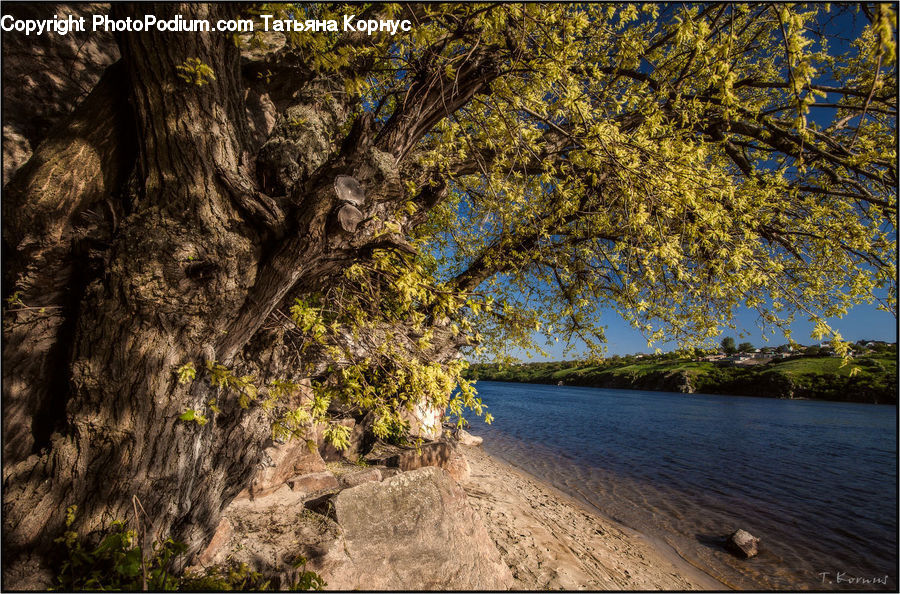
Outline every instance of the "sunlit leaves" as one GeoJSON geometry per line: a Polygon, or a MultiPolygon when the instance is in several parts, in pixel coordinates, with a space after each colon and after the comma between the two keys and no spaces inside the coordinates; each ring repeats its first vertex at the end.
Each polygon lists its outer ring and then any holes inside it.
{"type": "MultiPolygon", "coordinates": [[[[454,182],[451,199],[434,211],[422,234],[442,256],[442,268],[464,275],[473,264],[496,271],[483,277],[481,291],[498,296],[498,308],[468,307],[488,345],[500,352],[508,339],[528,346],[538,319],[551,337],[597,344],[602,334],[600,311],[614,309],[653,340],[668,339],[690,344],[713,341],[741,305],[758,310],[764,330],[783,332],[798,313],[818,323],[846,312],[853,304],[884,298],[884,308],[895,309],[896,192],[886,179],[896,179],[893,118],[880,113],[896,114],[896,94],[882,90],[882,82],[897,81],[883,57],[888,30],[892,44],[895,13],[885,4],[846,55],[836,54],[818,28],[823,6],[703,5],[666,7],[660,20],[640,16],[637,6],[541,7],[540,16],[510,7],[499,10],[530,47],[510,68],[517,73],[495,80],[491,92],[439,124],[420,152],[420,165],[444,171],[454,182]],[[835,102],[824,112],[813,113],[820,103],[835,102]]],[[[479,43],[509,44],[499,35],[481,35],[479,43]]]]}
{"type": "MultiPolygon", "coordinates": [[[[373,413],[372,430],[377,437],[403,442],[410,425],[405,415],[419,406],[448,411],[461,419],[466,409],[482,416],[485,408],[470,385],[461,378],[467,364],[462,360],[449,360],[434,355],[449,344],[463,344],[475,337],[465,313],[492,304],[492,299],[467,299],[436,279],[433,260],[393,250],[378,249],[346,269],[324,293],[309,294],[295,300],[289,311],[293,325],[291,343],[299,348],[298,356],[308,357],[319,351],[334,363],[312,383],[312,399],[302,407],[282,413],[273,424],[274,435],[280,438],[301,434],[305,423],[327,422],[329,406],[334,403],[373,413]]],[[[291,391],[292,384],[281,382],[269,386],[270,397],[277,391],[282,397],[291,391]]],[[[325,432],[326,439],[342,440],[341,429],[335,427],[325,432]]]]}
{"type": "Polygon", "coordinates": [[[189,409],[183,413],[179,416],[179,420],[187,422],[195,422],[198,426],[202,427],[208,423],[208,419],[203,415],[192,409],[189,409]]]}
{"type": "MultiPolygon", "coordinates": [[[[511,343],[537,348],[534,334],[603,352],[605,316],[617,312],[655,344],[668,339],[686,346],[715,344],[740,307],[756,310],[765,333],[787,334],[794,318],[811,319],[817,336],[842,344],[825,320],[877,299],[886,310],[896,310],[896,124],[895,11],[889,4],[877,5],[850,44],[834,38],[833,13],[852,19],[855,7],[765,4],[491,4],[362,5],[358,8],[386,18],[415,18],[409,34],[360,37],[342,33],[288,34],[288,47],[319,77],[341,81],[350,103],[371,114],[378,130],[392,120],[423,79],[450,94],[476,55],[500,73],[460,108],[442,114],[401,163],[404,190],[382,237],[407,235],[418,255],[383,249],[362,255],[327,288],[301,297],[288,308],[285,331],[300,353],[317,353],[334,364],[314,382],[312,397],[298,408],[284,403],[294,391],[288,386],[269,386],[265,403],[282,415],[278,435],[295,434],[304,423],[321,422],[337,401],[373,412],[375,433],[381,437],[402,435],[406,426],[399,412],[422,400],[457,414],[468,408],[487,415],[470,385],[458,381],[463,366],[436,362],[436,349],[449,342],[504,353],[511,343]],[[447,183],[448,198],[426,206],[414,197],[437,179],[447,183]],[[426,211],[428,219],[414,226],[402,223],[426,211]]],[[[267,5],[267,14],[339,19],[343,5],[267,5]]],[[[212,368],[213,380],[253,401],[232,377],[212,368]]]]}
{"type": "Polygon", "coordinates": [[[176,67],[177,76],[185,82],[199,86],[205,85],[217,79],[212,68],[197,58],[189,58],[184,62],[176,67]]]}
{"type": "Polygon", "coordinates": [[[193,362],[187,362],[178,368],[175,373],[178,377],[179,384],[184,384],[193,381],[196,376],[196,369],[193,362]]]}

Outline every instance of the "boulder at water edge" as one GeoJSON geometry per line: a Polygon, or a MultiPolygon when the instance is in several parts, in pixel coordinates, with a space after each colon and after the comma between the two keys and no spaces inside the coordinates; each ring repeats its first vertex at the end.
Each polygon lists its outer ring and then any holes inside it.
{"type": "Polygon", "coordinates": [[[370,453],[369,462],[374,464],[398,468],[403,471],[408,471],[430,466],[440,467],[448,471],[452,477],[458,481],[466,481],[469,476],[469,466],[467,461],[455,441],[444,439],[436,441],[424,443],[416,447],[405,447],[391,446],[383,443],[377,444],[375,449],[370,453]]]}
{"type": "Polygon", "coordinates": [[[463,429],[458,429],[451,434],[462,444],[468,446],[479,446],[484,442],[482,437],[473,435],[463,429]]]}
{"type": "Polygon", "coordinates": [[[759,539],[755,537],[748,532],[742,529],[738,529],[728,537],[727,545],[729,549],[736,554],[745,558],[749,558],[758,554],[759,539]]]}

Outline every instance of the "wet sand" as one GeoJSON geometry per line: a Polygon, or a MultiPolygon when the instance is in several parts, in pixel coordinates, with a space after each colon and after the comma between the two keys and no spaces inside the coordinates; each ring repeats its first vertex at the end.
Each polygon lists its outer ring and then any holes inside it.
{"type": "Polygon", "coordinates": [[[462,483],[471,504],[481,516],[504,561],[510,567],[515,580],[514,589],[533,590],[551,589],[626,590],[729,590],[726,586],[685,561],[663,543],[653,542],[639,533],[602,516],[600,510],[594,510],[550,485],[508,464],[488,455],[479,447],[461,446],[471,466],[471,477],[462,483]]]}

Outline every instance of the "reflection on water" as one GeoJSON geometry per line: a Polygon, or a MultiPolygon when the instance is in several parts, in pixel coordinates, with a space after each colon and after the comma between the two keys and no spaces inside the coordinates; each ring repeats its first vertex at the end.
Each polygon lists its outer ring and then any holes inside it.
{"type": "Polygon", "coordinates": [[[834,589],[897,590],[897,465],[896,406],[892,406],[548,386],[479,381],[478,391],[497,420],[491,427],[475,420],[472,431],[485,437],[485,449],[572,494],[616,520],[669,543],[687,560],[725,583],[741,589],[834,589]],[[722,537],[740,527],[763,539],[759,556],[740,561],[725,550],[722,537]]]}

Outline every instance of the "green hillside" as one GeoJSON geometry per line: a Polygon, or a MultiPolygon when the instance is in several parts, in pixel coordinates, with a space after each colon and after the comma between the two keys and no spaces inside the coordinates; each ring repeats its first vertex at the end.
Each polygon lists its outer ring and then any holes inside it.
{"type": "Polygon", "coordinates": [[[889,345],[877,352],[863,353],[845,364],[839,357],[825,355],[792,357],[744,367],[727,363],[702,361],[676,357],[672,355],[616,358],[598,364],[575,361],[507,365],[495,364],[473,364],[468,373],[471,378],[484,380],[585,386],[670,391],[677,392],[745,395],[767,397],[824,399],[829,400],[897,404],[897,353],[895,345],[889,345]]]}

